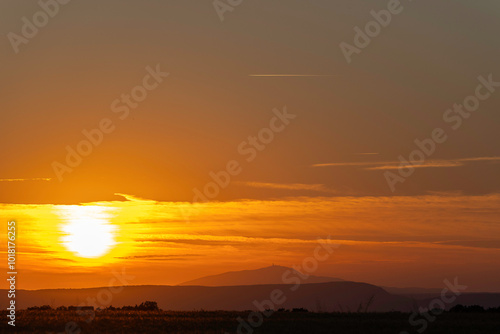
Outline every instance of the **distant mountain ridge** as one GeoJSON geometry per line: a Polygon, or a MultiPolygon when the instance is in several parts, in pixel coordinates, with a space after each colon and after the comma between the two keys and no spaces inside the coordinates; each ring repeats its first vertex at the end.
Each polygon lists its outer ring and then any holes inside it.
{"type": "MultiPolygon", "coordinates": [[[[49,305],[53,307],[64,306],[94,306],[103,308],[112,305],[116,307],[139,304],[145,301],[156,301],[159,307],[165,310],[192,311],[197,310],[223,310],[234,311],[287,308],[305,308],[311,311],[330,312],[383,312],[396,311],[409,312],[421,307],[428,307],[438,299],[442,298],[440,289],[402,288],[385,288],[366,283],[345,281],[338,278],[315,276],[307,276],[291,268],[280,266],[272,266],[258,269],[228,272],[217,275],[203,277],[174,286],[152,285],[135,286],[70,289],[16,290],[16,308],[22,309],[33,306],[49,305]]],[[[444,306],[448,309],[457,304],[468,305],[480,305],[484,307],[500,307],[500,293],[464,293],[444,306]]],[[[0,308],[5,309],[8,305],[8,298],[0,298],[0,308]]],[[[7,296],[7,290],[0,290],[1,295],[7,296]]]]}
{"type": "Polygon", "coordinates": [[[194,286],[239,286],[254,285],[277,284],[295,284],[295,278],[300,278],[301,283],[309,284],[316,283],[339,282],[344,281],[343,279],[332,277],[328,277],[309,275],[306,279],[306,275],[295,270],[295,269],[277,265],[251,270],[233,271],[220,274],[207,276],[181,283],[180,286],[185,286],[189,285],[194,286]]]}
{"type": "MultiPolygon", "coordinates": [[[[379,287],[365,283],[343,281],[337,282],[303,284],[298,286],[291,284],[236,286],[208,287],[202,286],[126,286],[111,293],[110,299],[102,299],[110,291],[110,287],[74,289],[16,290],[16,309],[23,309],[34,306],[49,305],[54,308],[60,306],[87,306],[106,307],[110,305],[117,307],[140,304],[145,301],[156,301],[161,309],[182,311],[205,310],[225,310],[232,311],[255,310],[266,308],[279,309],[305,308],[311,311],[332,312],[385,312],[394,311],[409,312],[415,310],[419,307],[428,307],[440,294],[422,299],[416,299],[405,296],[392,294],[379,287]],[[269,303],[276,297],[276,291],[280,291],[280,303],[269,303]]],[[[484,307],[498,307],[500,303],[500,293],[463,293],[454,302],[445,305],[447,310],[457,304],[468,305],[480,305],[484,307]]],[[[6,309],[9,302],[7,298],[0,298],[0,308],[6,309]]],[[[7,295],[7,290],[0,290],[0,294],[7,295]]]]}
{"type": "MultiPolygon", "coordinates": [[[[107,305],[96,305],[104,307],[111,305],[118,307],[139,304],[145,301],[156,301],[161,309],[168,310],[188,311],[197,310],[229,310],[240,311],[249,310],[288,308],[305,308],[312,311],[337,311],[342,312],[362,310],[385,312],[394,310],[409,311],[413,308],[413,303],[410,298],[393,295],[376,286],[364,283],[348,282],[330,282],[322,283],[303,284],[298,286],[291,284],[207,287],[203,286],[126,286],[117,293],[112,295],[112,299],[107,305]],[[276,291],[280,291],[280,302],[271,302],[276,291]]],[[[18,290],[16,294],[17,300],[16,308],[23,309],[33,306],[48,305],[54,307],[76,305],[93,305],[85,302],[90,300],[96,303],[96,297],[101,295],[110,288],[86,288],[79,289],[18,290]]],[[[0,307],[4,308],[8,307],[8,300],[4,297],[0,302],[0,307]]],[[[7,291],[0,290],[1,294],[7,291]]]]}

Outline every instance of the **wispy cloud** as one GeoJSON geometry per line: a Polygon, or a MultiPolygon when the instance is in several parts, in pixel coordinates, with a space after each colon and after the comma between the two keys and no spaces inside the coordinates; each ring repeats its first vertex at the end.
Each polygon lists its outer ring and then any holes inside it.
{"type": "Polygon", "coordinates": [[[204,246],[229,246],[238,247],[246,244],[256,246],[260,245],[266,247],[273,245],[287,245],[296,247],[302,245],[308,245],[317,244],[318,241],[331,243],[334,246],[380,246],[405,248],[436,249],[462,249],[466,248],[487,249],[496,249],[499,247],[498,240],[452,240],[454,241],[442,240],[435,241],[429,240],[413,240],[410,238],[402,238],[399,240],[387,240],[380,238],[369,240],[364,240],[354,237],[339,239],[310,239],[302,238],[252,237],[232,235],[231,236],[211,235],[166,234],[149,235],[145,234],[134,241],[148,244],[157,243],[180,244],[204,246]]]}
{"type": "MultiPolygon", "coordinates": [[[[459,167],[464,165],[464,163],[460,161],[433,160],[431,160],[418,165],[411,165],[415,168],[434,168],[455,167],[459,167]]],[[[366,170],[390,170],[399,169],[400,167],[401,162],[395,162],[393,163],[380,166],[375,166],[366,168],[366,170]]]]}
{"type": "Polygon", "coordinates": [[[334,75],[330,75],[312,74],[251,74],[248,76],[253,77],[329,77],[334,75]]]}
{"type": "Polygon", "coordinates": [[[123,197],[124,198],[128,201],[135,202],[154,202],[156,201],[142,198],[132,195],[120,193],[114,193],[114,195],[123,197]]]}
{"type": "MultiPolygon", "coordinates": [[[[500,157],[473,157],[469,158],[450,159],[444,160],[445,159],[437,160],[429,160],[422,163],[413,165],[414,168],[442,168],[459,167],[464,165],[469,162],[491,162],[500,161],[500,157]]],[[[399,161],[380,161],[378,162],[343,162],[329,163],[315,164],[311,166],[314,167],[365,167],[364,170],[385,170],[398,169],[402,163],[399,161]]]]}
{"type": "Polygon", "coordinates": [[[311,184],[289,183],[283,184],[279,183],[275,183],[253,182],[237,182],[238,185],[257,188],[279,189],[292,190],[308,190],[321,192],[334,193],[335,191],[327,188],[324,184],[311,184]]]}
{"type": "Polygon", "coordinates": [[[385,161],[383,162],[343,162],[327,163],[315,164],[311,166],[314,167],[347,167],[349,166],[356,167],[371,166],[384,165],[396,163],[400,163],[398,162],[389,161],[385,161]]]}
{"type": "Polygon", "coordinates": [[[472,161],[470,162],[479,161],[500,161],[500,157],[474,157],[472,158],[468,158],[458,159],[461,161],[472,161]]]}
{"type": "Polygon", "coordinates": [[[13,178],[9,179],[0,179],[0,182],[15,182],[32,181],[50,181],[53,179],[51,178],[13,178]]]}
{"type": "MultiPolygon", "coordinates": [[[[225,236],[221,235],[183,234],[143,234],[141,237],[136,239],[137,242],[156,242],[179,243],[207,243],[205,244],[231,243],[235,244],[240,243],[248,243],[289,244],[291,245],[296,244],[315,244],[319,241],[325,242],[327,239],[318,238],[314,239],[307,239],[298,237],[296,238],[268,237],[252,237],[236,235],[231,235],[225,236]]],[[[361,243],[369,243],[373,241],[343,240],[336,240],[328,239],[328,242],[338,244],[341,242],[352,244],[361,243]]]]}
{"type": "Polygon", "coordinates": [[[437,244],[446,245],[453,245],[466,247],[479,248],[483,248],[500,249],[500,240],[454,240],[452,241],[442,241],[436,242],[437,244]]]}
{"type": "Polygon", "coordinates": [[[161,261],[170,260],[181,260],[186,259],[192,257],[199,257],[203,255],[197,254],[182,254],[158,255],[152,254],[150,255],[139,255],[129,256],[117,257],[118,259],[133,260],[157,260],[161,261]]]}

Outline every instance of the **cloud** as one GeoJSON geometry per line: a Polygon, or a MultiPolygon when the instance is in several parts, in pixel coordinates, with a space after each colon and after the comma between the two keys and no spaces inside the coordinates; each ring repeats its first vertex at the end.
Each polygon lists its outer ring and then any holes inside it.
{"type": "Polygon", "coordinates": [[[124,198],[128,201],[135,202],[146,202],[146,203],[150,202],[152,203],[157,201],[142,198],[132,195],[120,193],[114,193],[114,195],[120,196],[124,198]]]}
{"type": "Polygon", "coordinates": [[[308,190],[322,192],[331,193],[335,193],[335,191],[327,188],[324,184],[311,184],[289,183],[285,184],[277,183],[252,182],[237,182],[236,184],[249,187],[260,188],[276,189],[293,190],[308,190]]]}
{"type": "Polygon", "coordinates": [[[17,178],[15,179],[0,179],[0,182],[14,182],[31,181],[50,181],[53,179],[51,178],[29,178],[25,179],[21,178],[17,178]]]}
{"type": "Polygon", "coordinates": [[[476,157],[474,158],[468,158],[458,159],[461,161],[468,161],[466,162],[473,161],[471,162],[478,161],[500,161],[500,157],[476,157]]]}
{"type": "Polygon", "coordinates": [[[452,245],[468,247],[473,248],[481,248],[500,249],[500,240],[454,240],[452,241],[445,241],[437,242],[438,244],[447,245],[452,245]]]}
{"type": "Polygon", "coordinates": [[[396,163],[400,163],[399,162],[391,161],[386,161],[384,162],[347,162],[327,163],[315,164],[311,166],[314,167],[346,167],[350,166],[354,167],[371,166],[384,165],[396,163]]]}
{"type": "Polygon", "coordinates": [[[251,74],[248,76],[253,77],[329,77],[334,75],[330,75],[310,74],[251,74]]]}
{"type": "MultiPolygon", "coordinates": [[[[431,160],[420,164],[412,165],[413,168],[434,168],[455,167],[459,167],[465,164],[459,161],[436,160],[431,160]]],[[[365,168],[367,170],[390,170],[399,169],[401,162],[394,162],[394,163],[382,165],[383,166],[376,166],[365,168]]]]}
{"type": "MultiPolygon", "coordinates": [[[[500,157],[473,157],[471,158],[448,159],[434,160],[429,160],[419,164],[411,165],[415,168],[443,168],[460,167],[469,162],[491,162],[500,161],[500,157]]],[[[380,161],[378,162],[347,162],[329,163],[315,164],[311,166],[314,167],[365,167],[364,170],[384,170],[399,169],[402,163],[399,161],[380,161]]]]}
{"type": "MultiPolygon", "coordinates": [[[[253,248],[261,246],[265,248],[272,247],[273,244],[282,247],[288,247],[296,248],[301,246],[316,245],[318,241],[330,243],[334,248],[341,247],[379,247],[402,248],[439,249],[443,250],[460,249],[500,249],[499,240],[437,240],[435,241],[428,237],[422,237],[417,240],[413,237],[389,238],[385,236],[381,238],[363,239],[355,237],[336,239],[306,239],[298,237],[294,238],[258,237],[236,236],[237,235],[228,236],[212,235],[160,234],[158,235],[144,235],[144,238],[135,239],[135,242],[148,243],[166,243],[174,245],[178,244],[215,247],[213,246],[231,246],[235,248],[244,248],[246,245],[253,248]]],[[[168,259],[164,255],[157,258],[168,259]]],[[[136,258],[135,257],[122,257],[129,259],[136,258]]],[[[177,255],[171,257],[176,259],[177,255]]]]}
{"type": "Polygon", "coordinates": [[[198,257],[203,255],[197,254],[177,254],[175,255],[143,255],[129,256],[117,257],[118,259],[131,260],[156,260],[160,261],[171,260],[183,260],[192,257],[198,257]]]}
{"type": "Polygon", "coordinates": [[[320,241],[330,243],[334,245],[342,243],[348,243],[352,244],[363,243],[373,243],[369,241],[347,240],[338,240],[319,238],[314,239],[294,238],[268,237],[252,237],[237,235],[231,235],[225,236],[221,235],[183,234],[145,234],[140,238],[134,240],[138,242],[156,242],[179,243],[214,245],[219,244],[242,244],[246,243],[255,244],[274,244],[289,245],[306,244],[304,245],[316,244],[320,241]]]}

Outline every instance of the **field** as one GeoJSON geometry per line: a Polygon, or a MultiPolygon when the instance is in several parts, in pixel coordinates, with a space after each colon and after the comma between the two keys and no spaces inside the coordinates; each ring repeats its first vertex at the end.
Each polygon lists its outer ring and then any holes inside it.
{"type": "MultiPolygon", "coordinates": [[[[17,311],[15,329],[3,320],[0,329],[1,333],[168,333],[236,333],[239,325],[242,333],[357,333],[361,334],[372,333],[382,333],[399,334],[400,332],[417,333],[417,329],[423,329],[424,317],[417,317],[418,325],[412,327],[409,322],[409,314],[401,313],[321,313],[299,312],[276,312],[264,320],[261,326],[243,328],[237,318],[248,319],[250,312],[202,311],[184,312],[162,311],[140,311],[106,310],[95,312],[95,319],[87,323],[88,316],[78,315],[76,311],[45,310],[17,311]]],[[[436,333],[500,333],[500,317],[498,313],[446,313],[437,316],[435,320],[427,323],[426,334],[436,333]]],[[[6,312],[2,310],[2,318],[6,320],[6,312]]],[[[254,321],[259,322],[257,316],[254,321]]]]}

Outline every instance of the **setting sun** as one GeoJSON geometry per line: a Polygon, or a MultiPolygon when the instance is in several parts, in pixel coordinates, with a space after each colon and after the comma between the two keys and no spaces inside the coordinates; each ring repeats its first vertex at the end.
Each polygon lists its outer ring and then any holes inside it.
{"type": "Polygon", "coordinates": [[[104,255],[116,244],[115,239],[115,227],[110,223],[109,219],[111,215],[107,212],[109,209],[105,207],[89,206],[70,206],[69,208],[60,210],[64,221],[61,229],[63,234],[61,238],[63,245],[77,256],[87,258],[96,258],[104,255]]]}

